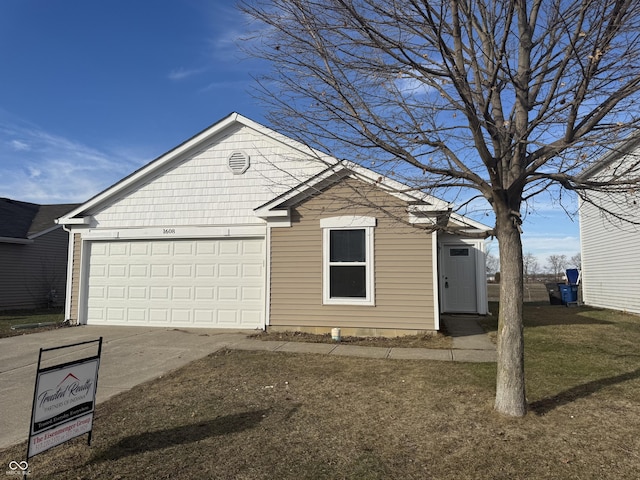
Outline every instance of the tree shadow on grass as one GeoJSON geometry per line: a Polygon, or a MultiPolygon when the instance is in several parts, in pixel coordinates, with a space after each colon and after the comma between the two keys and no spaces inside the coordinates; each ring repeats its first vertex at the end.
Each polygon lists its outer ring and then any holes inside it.
{"type": "Polygon", "coordinates": [[[264,409],[227,415],[213,419],[162,430],[151,431],[129,436],[124,438],[104,451],[98,452],[90,463],[96,463],[115,460],[142,453],[166,448],[172,446],[193,443],[211,437],[236,433],[256,427],[265,417],[268,413],[269,409],[264,409]]]}
{"type": "MultiPolygon", "coordinates": [[[[551,305],[547,303],[539,302],[525,304],[523,315],[523,324],[527,328],[551,326],[586,325],[612,325],[616,322],[590,317],[588,313],[600,311],[597,309],[583,306],[577,307],[568,307],[561,305],[551,305]]],[[[488,332],[497,331],[498,323],[499,305],[495,302],[490,302],[490,306],[491,316],[481,317],[478,321],[481,326],[488,332]]]]}
{"type": "Polygon", "coordinates": [[[631,380],[640,378],[640,368],[633,371],[611,377],[592,381],[585,384],[576,386],[562,392],[557,395],[534,402],[530,404],[530,410],[539,415],[543,415],[559,407],[573,402],[579,399],[584,398],[604,388],[631,380]]]}

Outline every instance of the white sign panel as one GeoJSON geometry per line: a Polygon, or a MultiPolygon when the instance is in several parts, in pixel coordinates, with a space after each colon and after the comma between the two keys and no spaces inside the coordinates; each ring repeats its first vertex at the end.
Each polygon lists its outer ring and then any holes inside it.
{"type": "Polygon", "coordinates": [[[83,434],[91,431],[92,427],[93,414],[89,414],[51,429],[31,436],[29,448],[30,456],[33,456],[83,434]]]}
{"type": "Polygon", "coordinates": [[[37,371],[37,375],[30,431],[29,457],[83,434],[91,431],[93,417],[99,362],[98,356],[37,371]]]}

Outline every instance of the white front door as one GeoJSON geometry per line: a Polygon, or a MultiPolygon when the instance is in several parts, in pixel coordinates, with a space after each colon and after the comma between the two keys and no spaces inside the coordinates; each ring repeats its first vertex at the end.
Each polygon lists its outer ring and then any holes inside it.
{"type": "Polygon", "coordinates": [[[442,294],[443,311],[453,313],[477,313],[476,267],[475,250],[471,245],[458,244],[456,245],[444,245],[442,252],[441,290],[442,294]]]}

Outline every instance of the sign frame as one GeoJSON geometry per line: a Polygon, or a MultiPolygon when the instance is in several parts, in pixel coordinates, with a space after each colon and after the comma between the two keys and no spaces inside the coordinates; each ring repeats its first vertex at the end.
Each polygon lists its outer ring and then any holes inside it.
{"type": "Polygon", "coordinates": [[[88,445],[91,445],[95,400],[98,382],[98,374],[102,348],[102,336],[98,339],[50,348],[40,348],[34,391],[26,457],[27,461],[32,457],[88,432],[88,445]],[[97,343],[97,354],[72,361],[43,368],[41,367],[43,353],[63,349],[97,343]]]}

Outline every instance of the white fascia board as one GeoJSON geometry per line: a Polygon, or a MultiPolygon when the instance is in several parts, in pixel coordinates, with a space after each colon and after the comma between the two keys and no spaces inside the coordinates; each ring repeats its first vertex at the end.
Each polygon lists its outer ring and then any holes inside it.
{"type": "Polygon", "coordinates": [[[456,213],[452,211],[450,219],[456,223],[462,226],[467,226],[471,228],[465,230],[470,233],[479,230],[485,232],[489,232],[492,228],[486,225],[474,220],[456,213]]]}
{"type": "Polygon", "coordinates": [[[266,234],[266,225],[230,225],[226,226],[198,227],[187,226],[165,227],[150,227],[118,229],[90,229],[82,232],[82,240],[126,240],[149,239],[161,239],[166,240],[190,238],[215,238],[238,237],[264,237],[266,234]]]}
{"type": "Polygon", "coordinates": [[[89,225],[94,217],[90,216],[72,218],[69,216],[65,216],[54,220],[58,225],[89,225]]]}
{"type": "Polygon", "coordinates": [[[274,217],[288,217],[290,214],[289,208],[282,209],[271,209],[265,206],[261,206],[254,210],[255,215],[260,218],[266,219],[274,217]]]}
{"type": "Polygon", "coordinates": [[[438,220],[436,217],[430,216],[418,216],[411,214],[410,214],[408,220],[410,224],[414,224],[417,225],[421,224],[430,225],[436,226],[438,224],[438,220]]]}
{"type": "Polygon", "coordinates": [[[627,155],[633,154],[640,144],[640,133],[635,133],[626,139],[619,148],[606,154],[579,173],[577,177],[580,180],[585,180],[596,175],[600,171],[610,164],[627,155]]]}
{"type": "Polygon", "coordinates": [[[326,179],[339,172],[343,168],[338,165],[333,165],[309,180],[294,187],[285,193],[254,209],[255,215],[261,218],[266,218],[274,216],[289,216],[290,212],[289,206],[285,209],[279,208],[282,204],[295,197],[306,192],[316,192],[315,187],[326,179]]]}
{"type": "Polygon", "coordinates": [[[407,201],[422,201],[432,205],[438,209],[445,210],[451,207],[450,203],[437,198],[416,189],[408,190],[408,186],[360,165],[347,161],[343,161],[345,167],[368,180],[371,183],[375,183],[387,187],[387,191],[397,197],[407,201]]]}
{"type": "Polygon", "coordinates": [[[420,204],[418,205],[411,205],[407,206],[407,212],[412,214],[427,213],[447,213],[449,210],[449,208],[442,209],[437,206],[433,205],[428,205],[420,204]]]}

